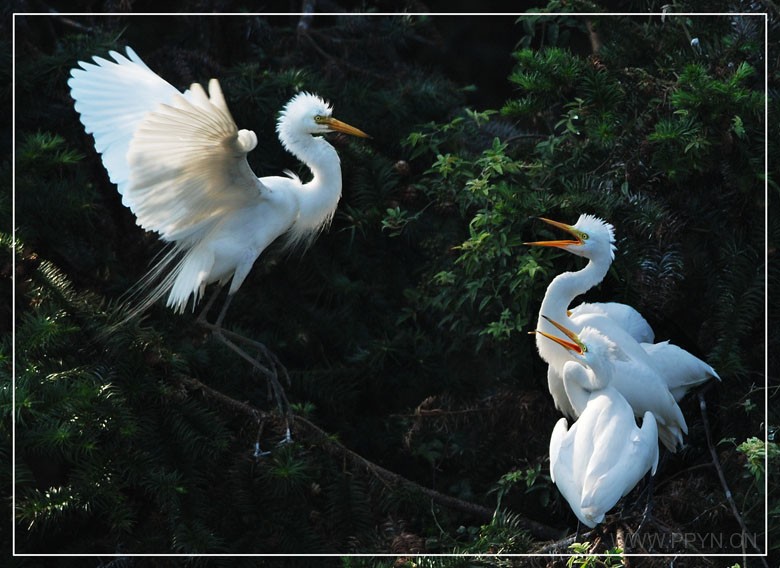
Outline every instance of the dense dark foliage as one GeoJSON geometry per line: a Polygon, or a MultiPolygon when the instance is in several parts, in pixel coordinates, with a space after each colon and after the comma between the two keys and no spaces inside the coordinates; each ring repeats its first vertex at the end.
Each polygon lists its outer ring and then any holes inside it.
{"type": "MultiPolygon", "coordinates": [[[[742,553],[764,544],[764,519],[769,515],[770,545],[779,546],[777,479],[769,479],[769,512],[764,508],[765,454],[775,455],[776,414],[764,415],[765,399],[777,406],[777,380],[765,389],[765,351],[774,377],[780,341],[777,300],[769,300],[769,345],[764,345],[765,282],[778,283],[774,254],[779,237],[777,172],[770,168],[768,197],[764,189],[764,17],[534,16],[516,18],[315,16],[303,31],[298,16],[135,17],[30,15],[16,18],[16,241],[3,224],[3,286],[9,293],[12,257],[15,261],[15,407],[11,407],[11,337],[3,337],[2,456],[10,458],[11,413],[16,421],[16,551],[26,553],[392,553],[402,557],[428,552],[517,553],[541,551],[546,545],[527,520],[573,535],[578,523],[548,477],[547,443],[558,416],[546,391],[545,369],[529,336],[547,284],[555,274],[583,266],[580,258],[522,245],[547,233],[538,215],[573,223],[581,211],[597,214],[616,226],[618,253],[608,277],[587,299],[628,302],[645,314],[660,340],[668,339],[712,363],[724,381],[703,388],[712,443],[738,510],[734,515],[713,465],[696,393],[681,404],[691,430],[684,451],[664,458],[655,481],[653,516],[637,534],[646,497],[639,486],[588,537],[594,548],[558,546],[556,552],[604,552],[619,546],[641,553],[742,553]],[[218,76],[238,126],[255,130],[261,143],[248,159],[259,176],[306,169],[283,151],[274,134],[275,114],[297,90],[317,92],[334,103],[337,116],[371,133],[371,142],[332,138],[343,160],[344,194],[332,226],[304,255],[268,250],[256,265],[228,312],[227,327],[266,343],[286,365],[293,379],[287,393],[298,416],[333,436],[328,442],[302,427],[293,432],[295,444],[275,448],[283,428],[266,396],[266,386],[245,363],[196,325],[194,314],[177,315],[157,305],[142,319],[123,323],[122,295],[142,276],[159,246],[123,207],[74,111],[65,81],[77,60],[131,44],[148,65],[180,89],[218,76]],[[496,512],[491,519],[421,496],[420,486],[496,512]],[[390,483],[370,463],[405,477],[412,483],[390,483]],[[236,401],[236,406],[192,386],[196,380],[236,401]],[[273,451],[265,458],[252,457],[255,442],[273,451]],[[261,424],[241,403],[269,413],[261,424]],[[721,536],[682,541],[681,534],[721,536]],[[653,545],[638,536],[667,535],[653,545]]],[[[778,109],[777,14],[770,12],[769,107],[773,117],[778,109]]],[[[723,2],[712,10],[760,12],[762,3],[723,2]]],[[[243,3],[202,2],[190,10],[241,11],[243,3]]],[[[574,8],[595,12],[616,9],[610,2],[580,2],[574,8]]],[[[770,119],[770,155],[777,155],[778,123],[770,119]]],[[[660,2],[635,2],[621,9],[660,10],[660,2]]],[[[553,0],[539,10],[569,11],[570,4],[553,0]]],[[[727,566],[727,558],[703,557],[700,566],[727,566]]],[[[345,567],[379,562],[352,557],[345,567]]],[[[0,167],[10,173],[10,147],[0,167]]],[[[132,565],[155,565],[155,560],[136,558],[132,565]]],[[[122,10],[125,3],[104,3],[107,10],[122,10]]],[[[379,1],[360,9],[390,9],[379,1]]],[[[97,10],[93,2],[68,8],[97,10]]],[[[679,1],[673,11],[697,8],[679,1]]],[[[219,566],[226,560],[190,560],[219,566]]],[[[10,217],[7,195],[0,204],[10,217]]]]}

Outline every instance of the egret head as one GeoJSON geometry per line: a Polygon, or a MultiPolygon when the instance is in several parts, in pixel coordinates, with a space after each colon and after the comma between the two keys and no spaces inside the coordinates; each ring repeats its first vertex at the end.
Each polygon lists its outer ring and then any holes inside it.
{"type": "Polygon", "coordinates": [[[305,135],[317,135],[335,131],[361,137],[369,137],[365,133],[358,129],[336,119],[332,115],[333,107],[317,95],[301,92],[294,96],[281,111],[277,125],[277,131],[284,143],[286,139],[299,137],[305,135]]]}
{"type": "Polygon", "coordinates": [[[544,222],[568,232],[574,238],[567,240],[539,241],[524,243],[528,245],[557,247],[577,255],[592,259],[598,256],[604,256],[613,261],[615,248],[614,241],[614,229],[612,225],[594,216],[587,214],[582,214],[574,225],[570,225],[544,218],[539,218],[544,222]]]}
{"type": "Polygon", "coordinates": [[[627,360],[625,353],[609,338],[593,327],[585,327],[577,334],[554,320],[542,315],[549,322],[565,335],[569,339],[564,339],[539,330],[535,332],[557,343],[571,353],[575,359],[592,370],[597,375],[606,382],[611,379],[614,361],[627,360]]]}

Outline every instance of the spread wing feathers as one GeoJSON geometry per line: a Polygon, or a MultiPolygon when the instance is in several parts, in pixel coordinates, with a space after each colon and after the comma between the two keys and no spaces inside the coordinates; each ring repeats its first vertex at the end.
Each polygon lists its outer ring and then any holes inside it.
{"type": "Polygon", "coordinates": [[[133,50],[127,47],[127,57],[115,51],[109,52],[114,62],[97,56],[93,58],[94,63],[79,62],[80,68],[73,69],[68,83],[78,113],[87,133],[94,136],[96,150],[101,154],[103,163],[112,182],[118,185],[119,192],[123,193],[130,174],[127,155],[132,137],[146,115],[160,103],[168,102],[179,93],[177,89],[148,68],[133,50]]]}
{"type": "Polygon", "coordinates": [[[222,219],[229,217],[231,213],[260,202],[264,186],[253,173],[246,160],[246,154],[257,145],[257,137],[252,131],[238,130],[226,106],[218,81],[212,79],[209,85],[210,99],[199,85],[193,84],[187,97],[175,94],[169,104],[161,104],[144,118],[132,138],[127,158],[131,173],[122,200],[135,213],[139,225],[148,230],[156,231],[167,241],[196,241],[222,219]]]}
{"type": "Polygon", "coordinates": [[[116,184],[125,204],[136,214],[140,226],[158,232],[167,241],[195,240],[223,213],[259,198],[260,182],[252,173],[245,159],[245,154],[256,146],[257,140],[254,132],[243,130],[238,132],[216,79],[209,84],[209,97],[200,85],[195,84],[183,94],[151,70],[129,46],[126,56],[115,51],[110,52],[112,60],[94,56],[93,62],[79,62],[80,68],[73,69],[68,84],[86,132],[93,135],[96,149],[100,154],[111,181],[116,184]]]}

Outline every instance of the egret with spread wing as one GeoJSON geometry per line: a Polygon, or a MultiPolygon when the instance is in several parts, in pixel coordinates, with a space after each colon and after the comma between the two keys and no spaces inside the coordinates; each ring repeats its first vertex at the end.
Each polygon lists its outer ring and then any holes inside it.
{"type": "MultiPolygon", "coordinates": [[[[207,92],[197,83],[182,93],[156,74],[128,47],[126,56],[112,50],[110,60],[94,56],[94,63],[80,62],[68,81],[75,106],[87,133],[91,133],[111,181],[116,184],[124,205],[130,208],[142,228],[156,232],[172,247],[140,283],[145,294],[136,311],[140,312],[167,294],[167,305],[180,314],[191,300],[193,309],[210,283],[230,284],[227,299],[213,328],[221,339],[248,359],[253,360],[222,334],[221,323],[231,299],[246,278],[257,257],[280,236],[288,246],[311,239],[331,221],[341,195],[342,183],[339,157],[333,147],[320,135],[335,131],[366,138],[367,134],[332,117],[332,107],[315,95],[300,92],[284,107],[277,124],[278,137],[285,148],[308,166],[314,177],[306,184],[294,175],[257,178],[250,168],[245,155],[257,146],[257,137],[253,131],[237,129],[217,80],[211,79],[207,92]]],[[[269,370],[255,361],[261,371],[269,370]]]]}
{"type": "Polygon", "coordinates": [[[301,93],[292,98],[282,112],[276,129],[283,146],[311,168],[313,179],[304,185],[296,176],[256,178],[245,157],[258,144],[255,132],[237,129],[217,80],[210,80],[208,95],[198,83],[182,93],[148,68],[129,46],[127,56],[111,51],[114,62],[96,56],[93,63],[80,62],[81,68],[73,69],[68,83],[85,130],[92,134],[110,178],[142,228],[159,233],[162,240],[175,245],[150,273],[163,279],[143,302],[145,307],[167,294],[167,305],[182,313],[191,297],[194,308],[208,283],[230,281],[229,296],[238,290],[256,259],[270,243],[281,236],[293,243],[310,238],[330,222],[341,195],[341,175],[339,158],[334,148],[319,135],[333,130],[363,137],[367,134],[332,117],[332,108],[316,95],[301,93]]]}
{"type": "Polygon", "coordinates": [[[550,475],[579,520],[591,528],[602,522],[606,513],[650,471],[655,474],[659,458],[657,424],[653,413],[648,411],[643,414],[641,428],[637,427],[632,408],[617,389],[611,386],[615,371],[614,362],[625,358],[619,347],[594,328],[586,327],[578,335],[551,320],[568,338],[564,339],[538,330],[537,334],[572,353],[574,360],[565,362],[562,375],[566,391],[579,417],[569,429],[566,418],[561,418],[554,428],[550,442],[550,475]]]}

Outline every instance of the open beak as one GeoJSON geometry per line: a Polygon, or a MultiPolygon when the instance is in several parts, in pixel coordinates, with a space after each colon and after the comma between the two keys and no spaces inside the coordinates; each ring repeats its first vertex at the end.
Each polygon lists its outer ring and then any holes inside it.
{"type": "Polygon", "coordinates": [[[370,136],[357,128],[331,117],[327,117],[322,122],[327,125],[329,129],[351,135],[364,138],[370,138],[370,136]]]}
{"type": "Polygon", "coordinates": [[[563,230],[574,236],[575,240],[558,240],[546,241],[526,242],[525,245],[555,247],[564,247],[574,245],[580,246],[584,243],[577,230],[570,225],[548,219],[547,218],[539,217],[539,219],[546,223],[563,230]]]}
{"type": "Polygon", "coordinates": [[[535,333],[539,334],[557,343],[563,347],[579,355],[584,355],[586,348],[575,333],[553,320],[544,315],[541,316],[554,326],[572,341],[569,341],[536,329],[535,333]]]}

